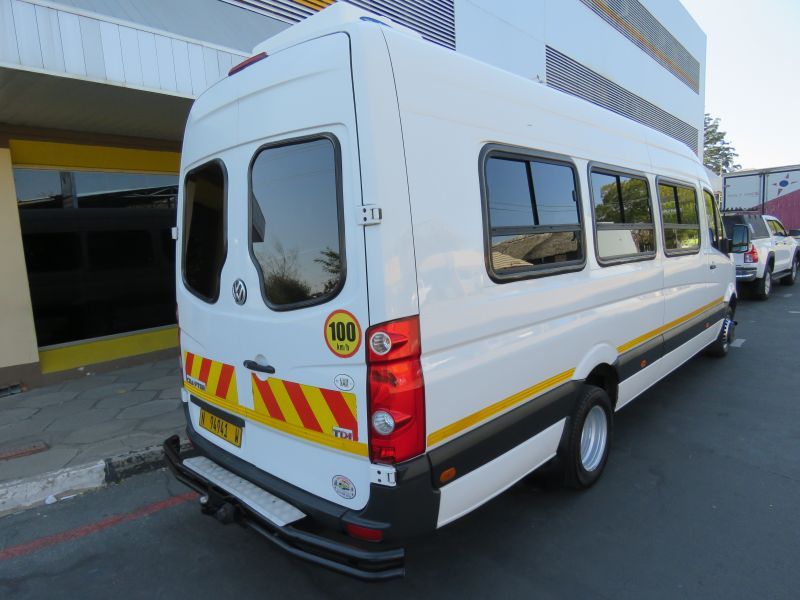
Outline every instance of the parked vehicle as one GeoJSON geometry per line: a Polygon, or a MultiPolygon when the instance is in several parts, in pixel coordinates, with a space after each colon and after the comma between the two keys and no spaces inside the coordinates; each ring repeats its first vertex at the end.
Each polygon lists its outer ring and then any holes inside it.
{"type": "Polygon", "coordinates": [[[740,213],[723,213],[723,219],[726,229],[731,230],[734,225],[747,225],[751,233],[751,242],[747,251],[734,253],[737,281],[750,284],[754,293],[759,299],[766,300],[771,295],[773,280],[779,280],[782,285],[793,285],[796,279],[798,264],[800,260],[800,243],[788,234],[780,221],[776,217],[747,212],[740,213]]]}
{"type": "Polygon", "coordinates": [[[800,228],[800,165],[792,165],[772,168],[731,172],[723,175],[723,211],[753,211],[778,218],[788,228],[800,228]]]}
{"type": "Polygon", "coordinates": [[[188,434],[197,456],[179,456],[177,436],[164,443],[169,465],[180,479],[200,492],[204,510],[224,521],[237,518],[296,556],[364,579],[402,575],[402,539],[436,530],[473,510],[554,458],[568,486],[586,489],[598,480],[606,464],[616,412],[703,349],[724,356],[734,335],[735,272],[723,226],[701,164],[690,150],[674,140],[586,102],[425,42],[394,24],[340,2],[260,45],[258,54],[196,100],[189,117],[183,149],[177,285],[188,434]]]}

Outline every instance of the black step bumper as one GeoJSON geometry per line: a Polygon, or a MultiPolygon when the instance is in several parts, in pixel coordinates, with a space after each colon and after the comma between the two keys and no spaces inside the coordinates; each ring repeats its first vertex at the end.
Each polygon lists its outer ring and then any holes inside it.
{"type": "Polygon", "coordinates": [[[405,553],[404,548],[378,549],[368,549],[338,540],[318,535],[291,525],[277,526],[251,510],[236,498],[186,468],[180,455],[180,441],[178,435],[168,438],[163,444],[166,464],[177,479],[203,496],[207,496],[211,505],[229,504],[237,508],[237,521],[258,533],[283,550],[296,557],[340,573],[367,581],[376,581],[402,577],[405,573],[404,565],[405,553]]]}

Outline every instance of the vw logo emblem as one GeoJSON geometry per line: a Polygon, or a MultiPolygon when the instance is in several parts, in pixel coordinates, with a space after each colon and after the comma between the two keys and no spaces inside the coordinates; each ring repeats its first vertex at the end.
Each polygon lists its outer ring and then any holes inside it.
{"type": "Polygon", "coordinates": [[[238,279],[233,283],[232,290],[233,296],[235,301],[238,305],[242,305],[246,302],[247,296],[247,290],[245,284],[242,279],[238,279]]]}

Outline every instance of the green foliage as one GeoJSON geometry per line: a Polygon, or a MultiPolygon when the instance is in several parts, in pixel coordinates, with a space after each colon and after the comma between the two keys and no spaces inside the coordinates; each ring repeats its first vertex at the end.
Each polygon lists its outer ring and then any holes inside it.
{"type": "Polygon", "coordinates": [[[726,138],[726,132],[719,130],[720,118],[713,118],[710,114],[706,113],[704,119],[704,148],[703,161],[706,167],[719,175],[741,169],[741,165],[734,163],[738,155],[731,143],[726,138]]]}

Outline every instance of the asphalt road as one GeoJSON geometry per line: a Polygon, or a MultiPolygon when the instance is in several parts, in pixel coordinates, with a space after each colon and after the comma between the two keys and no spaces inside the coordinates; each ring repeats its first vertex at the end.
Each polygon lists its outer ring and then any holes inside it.
{"type": "Polygon", "coordinates": [[[800,285],[792,289],[776,285],[774,297],[766,303],[743,300],[737,315],[739,338],[745,341],[724,360],[698,356],[618,414],[610,462],[600,483],[583,494],[524,482],[450,527],[408,545],[407,578],[380,584],[361,583],[291,559],[245,528],[221,525],[199,514],[194,498],[164,471],[133,478],[110,488],[0,519],[0,598],[217,598],[324,597],[348,599],[372,595],[384,598],[448,597],[559,598],[798,598],[800,578],[800,285]]]}

